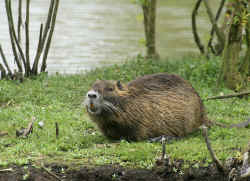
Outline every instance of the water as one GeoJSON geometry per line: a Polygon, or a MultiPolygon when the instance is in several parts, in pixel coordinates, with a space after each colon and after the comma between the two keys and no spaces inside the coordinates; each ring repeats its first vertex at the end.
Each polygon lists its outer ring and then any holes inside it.
{"type": "MultiPolygon", "coordinates": [[[[66,0],[61,0],[53,39],[48,59],[48,66],[47,70],[51,73],[59,72],[62,73],[78,73],[100,66],[109,65],[121,62],[137,55],[145,53],[145,48],[143,42],[144,36],[143,23],[141,19],[141,8],[137,5],[133,4],[128,0],[76,0],[72,1],[66,0]]],[[[170,56],[178,56],[187,53],[194,53],[199,51],[194,43],[191,28],[191,12],[196,0],[158,0],[157,29],[157,35],[156,33],[158,51],[162,57],[170,56]]],[[[31,0],[31,7],[30,26],[31,34],[31,57],[33,60],[37,45],[40,23],[45,22],[50,0],[31,0]]],[[[4,0],[0,1],[0,42],[8,59],[14,68],[9,36],[4,0]]],[[[201,38],[207,39],[209,26],[208,20],[204,15],[203,10],[199,19],[199,27],[202,32],[201,38]]],[[[12,0],[14,15],[17,11],[17,0],[12,0]]]]}

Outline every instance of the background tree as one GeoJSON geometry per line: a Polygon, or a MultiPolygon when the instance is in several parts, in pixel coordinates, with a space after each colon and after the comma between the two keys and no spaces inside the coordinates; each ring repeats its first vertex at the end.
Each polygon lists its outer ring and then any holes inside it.
{"type": "Polygon", "coordinates": [[[0,43],[0,54],[2,59],[3,65],[0,61],[0,69],[2,78],[7,77],[14,79],[19,78],[24,76],[28,77],[32,75],[36,75],[39,73],[38,68],[39,62],[41,55],[43,55],[42,60],[41,69],[40,67],[40,72],[45,72],[47,64],[46,64],[48,53],[50,48],[51,40],[53,35],[56,19],[57,12],[60,0],[51,0],[46,22],[45,29],[42,22],[40,28],[39,40],[34,60],[33,61],[33,65],[31,66],[29,47],[30,43],[29,30],[30,22],[29,24],[30,4],[30,0],[26,0],[25,25],[25,52],[22,47],[21,38],[22,14],[22,0],[18,0],[18,14],[17,33],[13,21],[12,8],[11,4],[11,0],[5,0],[5,5],[9,28],[9,32],[14,60],[17,66],[17,70],[12,71],[9,65],[5,55],[2,48],[0,43]]]}
{"type": "Polygon", "coordinates": [[[146,42],[147,54],[147,58],[159,58],[159,56],[156,50],[155,36],[156,32],[156,12],[157,0],[141,0],[140,3],[143,11],[144,23],[144,29],[146,42]]]}
{"type": "Polygon", "coordinates": [[[220,6],[217,11],[216,16],[214,16],[210,6],[208,0],[197,0],[192,16],[192,27],[195,41],[200,50],[201,53],[209,57],[209,53],[222,56],[222,61],[221,73],[218,81],[223,81],[227,87],[233,90],[238,91],[247,87],[248,81],[248,77],[250,74],[250,38],[249,34],[250,30],[250,0],[231,0],[229,1],[221,0],[220,6]],[[212,25],[211,36],[209,41],[207,47],[203,45],[199,37],[196,27],[196,15],[201,3],[204,3],[206,10],[212,25]],[[225,17],[221,27],[217,23],[219,19],[220,15],[225,4],[227,4],[225,13],[225,17]],[[218,42],[217,42],[216,46],[212,46],[213,36],[214,32],[216,34],[218,42]],[[245,42],[246,44],[246,49],[241,48],[245,42]],[[241,54],[244,54],[242,58],[241,54]]]}
{"type": "Polygon", "coordinates": [[[249,43],[250,37],[249,38],[250,26],[250,1],[239,0],[235,0],[230,2],[228,6],[227,14],[228,18],[228,21],[226,29],[227,30],[225,35],[226,39],[224,51],[223,55],[222,74],[222,78],[228,88],[235,90],[238,90],[246,88],[248,81],[248,75],[250,74],[249,70],[250,62],[250,47],[249,43]],[[240,58],[240,54],[242,47],[243,42],[246,42],[246,50],[242,59],[240,58]]]}

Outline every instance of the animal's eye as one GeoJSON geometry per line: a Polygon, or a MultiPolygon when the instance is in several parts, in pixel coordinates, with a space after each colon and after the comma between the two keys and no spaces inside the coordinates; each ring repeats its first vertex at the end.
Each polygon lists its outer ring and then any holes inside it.
{"type": "Polygon", "coordinates": [[[123,87],[120,81],[117,81],[116,86],[117,86],[119,90],[123,90],[123,87]]]}

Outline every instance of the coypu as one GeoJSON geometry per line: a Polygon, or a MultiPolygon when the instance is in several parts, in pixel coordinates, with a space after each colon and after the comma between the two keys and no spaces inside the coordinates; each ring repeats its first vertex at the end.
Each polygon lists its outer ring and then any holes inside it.
{"type": "Polygon", "coordinates": [[[197,130],[202,124],[208,125],[210,122],[207,118],[201,98],[189,82],[177,75],[165,73],[159,73],[140,77],[132,81],[127,84],[123,84],[119,81],[101,80],[96,81],[86,95],[85,103],[87,111],[90,117],[97,125],[105,136],[113,140],[124,139],[134,141],[138,141],[161,136],[176,137],[182,137],[197,130]]]}

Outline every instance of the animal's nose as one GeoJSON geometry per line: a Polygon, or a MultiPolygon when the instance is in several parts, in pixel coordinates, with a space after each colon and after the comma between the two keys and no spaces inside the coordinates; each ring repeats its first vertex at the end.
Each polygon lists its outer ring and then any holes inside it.
{"type": "Polygon", "coordinates": [[[97,98],[97,93],[93,92],[90,92],[87,94],[88,98],[95,99],[97,98]]]}

